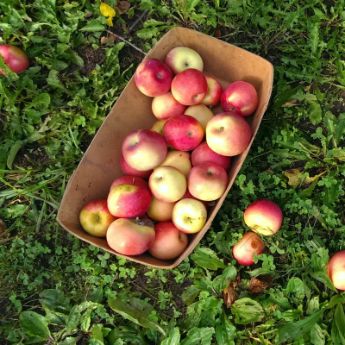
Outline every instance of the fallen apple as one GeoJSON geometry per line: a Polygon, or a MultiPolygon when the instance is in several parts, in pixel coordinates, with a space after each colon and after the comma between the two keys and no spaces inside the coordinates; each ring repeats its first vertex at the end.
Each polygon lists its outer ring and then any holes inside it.
{"type": "MultiPolygon", "coordinates": [[[[11,71],[19,74],[26,70],[29,66],[29,60],[26,54],[19,48],[15,46],[4,44],[6,45],[0,45],[0,55],[2,56],[4,63],[8,66],[11,71]]],[[[0,74],[4,75],[4,70],[3,72],[0,68],[0,74]]]]}
{"type": "Polygon", "coordinates": [[[256,233],[252,232],[246,232],[243,236],[233,247],[232,252],[234,257],[239,264],[247,266],[254,264],[254,257],[262,253],[264,249],[264,244],[260,237],[256,233]]]}
{"type": "Polygon", "coordinates": [[[327,267],[327,271],[328,275],[332,282],[335,288],[341,290],[345,291],[345,249],[334,254],[329,261],[327,267]]]}

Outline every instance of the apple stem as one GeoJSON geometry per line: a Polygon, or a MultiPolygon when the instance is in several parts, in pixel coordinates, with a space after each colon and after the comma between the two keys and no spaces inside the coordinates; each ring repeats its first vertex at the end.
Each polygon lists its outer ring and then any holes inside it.
{"type": "Polygon", "coordinates": [[[130,46],[144,55],[146,55],[146,53],[134,44],[128,41],[128,40],[121,36],[116,33],[109,30],[106,30],[107,33],[114,35],[120,40],[124,42],[130,46]]]}

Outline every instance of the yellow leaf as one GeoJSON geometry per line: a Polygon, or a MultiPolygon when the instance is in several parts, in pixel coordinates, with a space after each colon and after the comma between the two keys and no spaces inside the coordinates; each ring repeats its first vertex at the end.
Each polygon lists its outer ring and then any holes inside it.
{"type": "Polygon", "coordinates": [[[103,16],[107,18],[107,22],[106,20],[108,26],[113,26],[113,17],[117,16],[116,15],[116,12],[114,8],[107,4],[103,2],[101,2],[100,7],[100,12],[102,15],[103,16]]]}

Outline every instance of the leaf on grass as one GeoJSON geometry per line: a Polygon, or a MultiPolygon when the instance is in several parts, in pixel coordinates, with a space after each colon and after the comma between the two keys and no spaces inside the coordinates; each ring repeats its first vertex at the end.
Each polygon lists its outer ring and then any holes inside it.
{"type": "Polygon", "coordinates": [[[50,337],[50,333],[46,319],[41,315],[35,312],[31,311],[23,311],[20,315],[19,320],[22,328],[25,334],[28,338],[29,343],[33,344],[34,343],[39,343],[45,341],[50,337]]]}
{"type": "Polygon", "coordinates": [[[69,300],[63,295],[65,294],[61,291],[56,289],[48,289],[44,290],[39,294],[40,300],[41,305],[45,308],[56,311],[62,312],[66,312],[70,309],[69,300]]]}
{"type": "Polygon", "coordinates": [[[321,107],[319,103],[315,101],[311,102],[310,103],[310,107],[309,116],[310,120],[313,125],[316,125],[320,123],[322,119],[322,111],[321,107]]]}
{"type": "Polygon", "coordinates": [[[212,283],[213,289],[219,293],[221,293],[228,285],[229,287],[230,282],[236,279],[237,271],[235,267],[230,265],[229,266],[225,268],[221,275],[218,276],[213,279],[212,283]]]}
{"type": "Polygon", "coordinates": [[[271,281],[271,277],[267,277],[266,279],[261,279],[254,277],[252,277],[249,283],[249,289],[251,293],[256,294],[260,294],[267,290],[269,286],[271,281]]]}
{"type": "Polygon", "coordinates": [[[344,309],[343,305],[339,303],[336,307],[335,310],[332,327],[332,338],[334,342],[334,344],[338,345],[345,345],[345,332],[344,334],[345,326],[345,318],[344,309]]]}
{"type": "Polygon", "coordinates": [[[103,16],[107,18],[107,25],[109,26],[113,26],[113,19],[116,15],[116,10],[112,7],[106,3],[102,2],[101,1],[100,8],[100,12],[102,15],[103,16]]]}
{"type": "Polygon", "coordinates": [[[223,313],[220,323],[216,326],[215,330],[215,334],[216,340],[218,345],[234,345],[234,339],[236,335],[236,327],[228,320],[227,316],[223,313]]]}
{"type": "Polygon", "coordinates": [[[199,266],[206,269],[215,270],[226,267],[222,260],[218,258],[217,254],[212,250],[208,248],[205,248],[199,247],[192,256],[192,260],[199,266]]]}
{"type": "Polygon", "coordinates": [[[229,284],[223,291],[223,297],[224,303],[227,308],[230,308],[235,301],[237,296],[236,291],[236,287],[238,286],[239,280],[237,280],[230,283],[229,284]]]}
{"type": "Polygon", "coordinates": [[[186,337],[181,343],[181,345],[211,345],[212,337],[215,332],[214,328],[213,327],[209,327],[199,328],[194,327],[189,330],[186,337]]]}
{"type": "Polygon", "coordinates": [[[103,24],[98,20],[94,19],[95,20],[90,20],[85,26],[80,29],[80,31],[85,32],[101,32],[105,30],[105,25],[103,24]]]}
{"type": "Polygon", "coordinates": [[[8,169],[12,169],[13,163],[19,151],[25,143],[25,141],[23,140],[18,140],[12,145],[7,157],[7,165],[8,169]]]}
{"type": "Polygon", "coordinates": [[[310,177],[308,173],[307,176],[303,173],[301,169],[296,168],[294,169],[290,169],[283,172],[284,176],[288,177],[288,184],[293,187],[303,186],[304,185],[308,185],[319,180],[320,177],[326,173],[326,171],[324,171],[316,175],[310,177]]]}
{"type": "Polygon", "coordinates": [[[178,327],[174,327],[176,328],[172,328],[169,333],[167,338],[164,339],[161,343],[161,345],[179,345],[180,343],[180,331],[178,327]]]}
{"type": "Polygon", "coordinates": [[[117,11],[121,14],[125,13],[130,9],[131,5],[128,1],[119,1],[117,5],[117,11]]]}
{"type": "Polygon", "coordinates": [[[324,345],[325,343],[325,336],[319,324],[314,324],[310,332],[310,338],[311,344],[316,345],[324,345]]]}
{"type": "Polygon", "coordinates": [[[243,325],[250,323],[255,322],[261,321],[264,317],[264,311],[261,305],[256,301],[248,297],[244,297],[235,301],[231,309],[232,313],[234,316],[235,323],[243,325]]]}

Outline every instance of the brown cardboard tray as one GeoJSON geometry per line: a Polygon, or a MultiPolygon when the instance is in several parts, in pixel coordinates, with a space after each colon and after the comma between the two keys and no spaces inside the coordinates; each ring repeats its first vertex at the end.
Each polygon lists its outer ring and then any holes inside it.
{"type": "Polygon", "coordinates": [[[229,172],[229,183],[225,192],[210,212],[206,224],[200,232],[190,236],[190,241],[185,251],[175,260],[165,261],[153,258],[148,254],[132,257],[119,254],[112,250],[107,244],[106,240],[90,236],[81,227],[79,223],[79,213],[83,205],[90,200],[100,198],[106,198],[111,182],[122,173],[118,164],[119,160],[122,141],[128,133],[135,129],[144,128],[150,128],[155,121],[151,108],[152,99],[141,94],[137,89],[133,77],[123,91],[95,136],[69,181],[59,208],[57,219],[63,228],[80,239],[114,254],[145,265],[158,268],[171,269],[180,264],[195,248],[207,231],[225,199],[249,151],[269,102],[273,81],[273,67],[271,63],[259,56],[240,48],[204,34],[188,29],[178,27],[171,30],[162,37],[145,58],[153,58],[164,59],[165,55],[173,48],[177,46],[187,46],[196,50],[202,57],[205,65],[204,70],[218,79],[229,82],[237,80],[243,80],[253,83],[259,95],[259,105],[254,115],[248,118],[253,132],[253,136],[249,146],[243,153],[232,160],[232,165],[229,172]]]}

